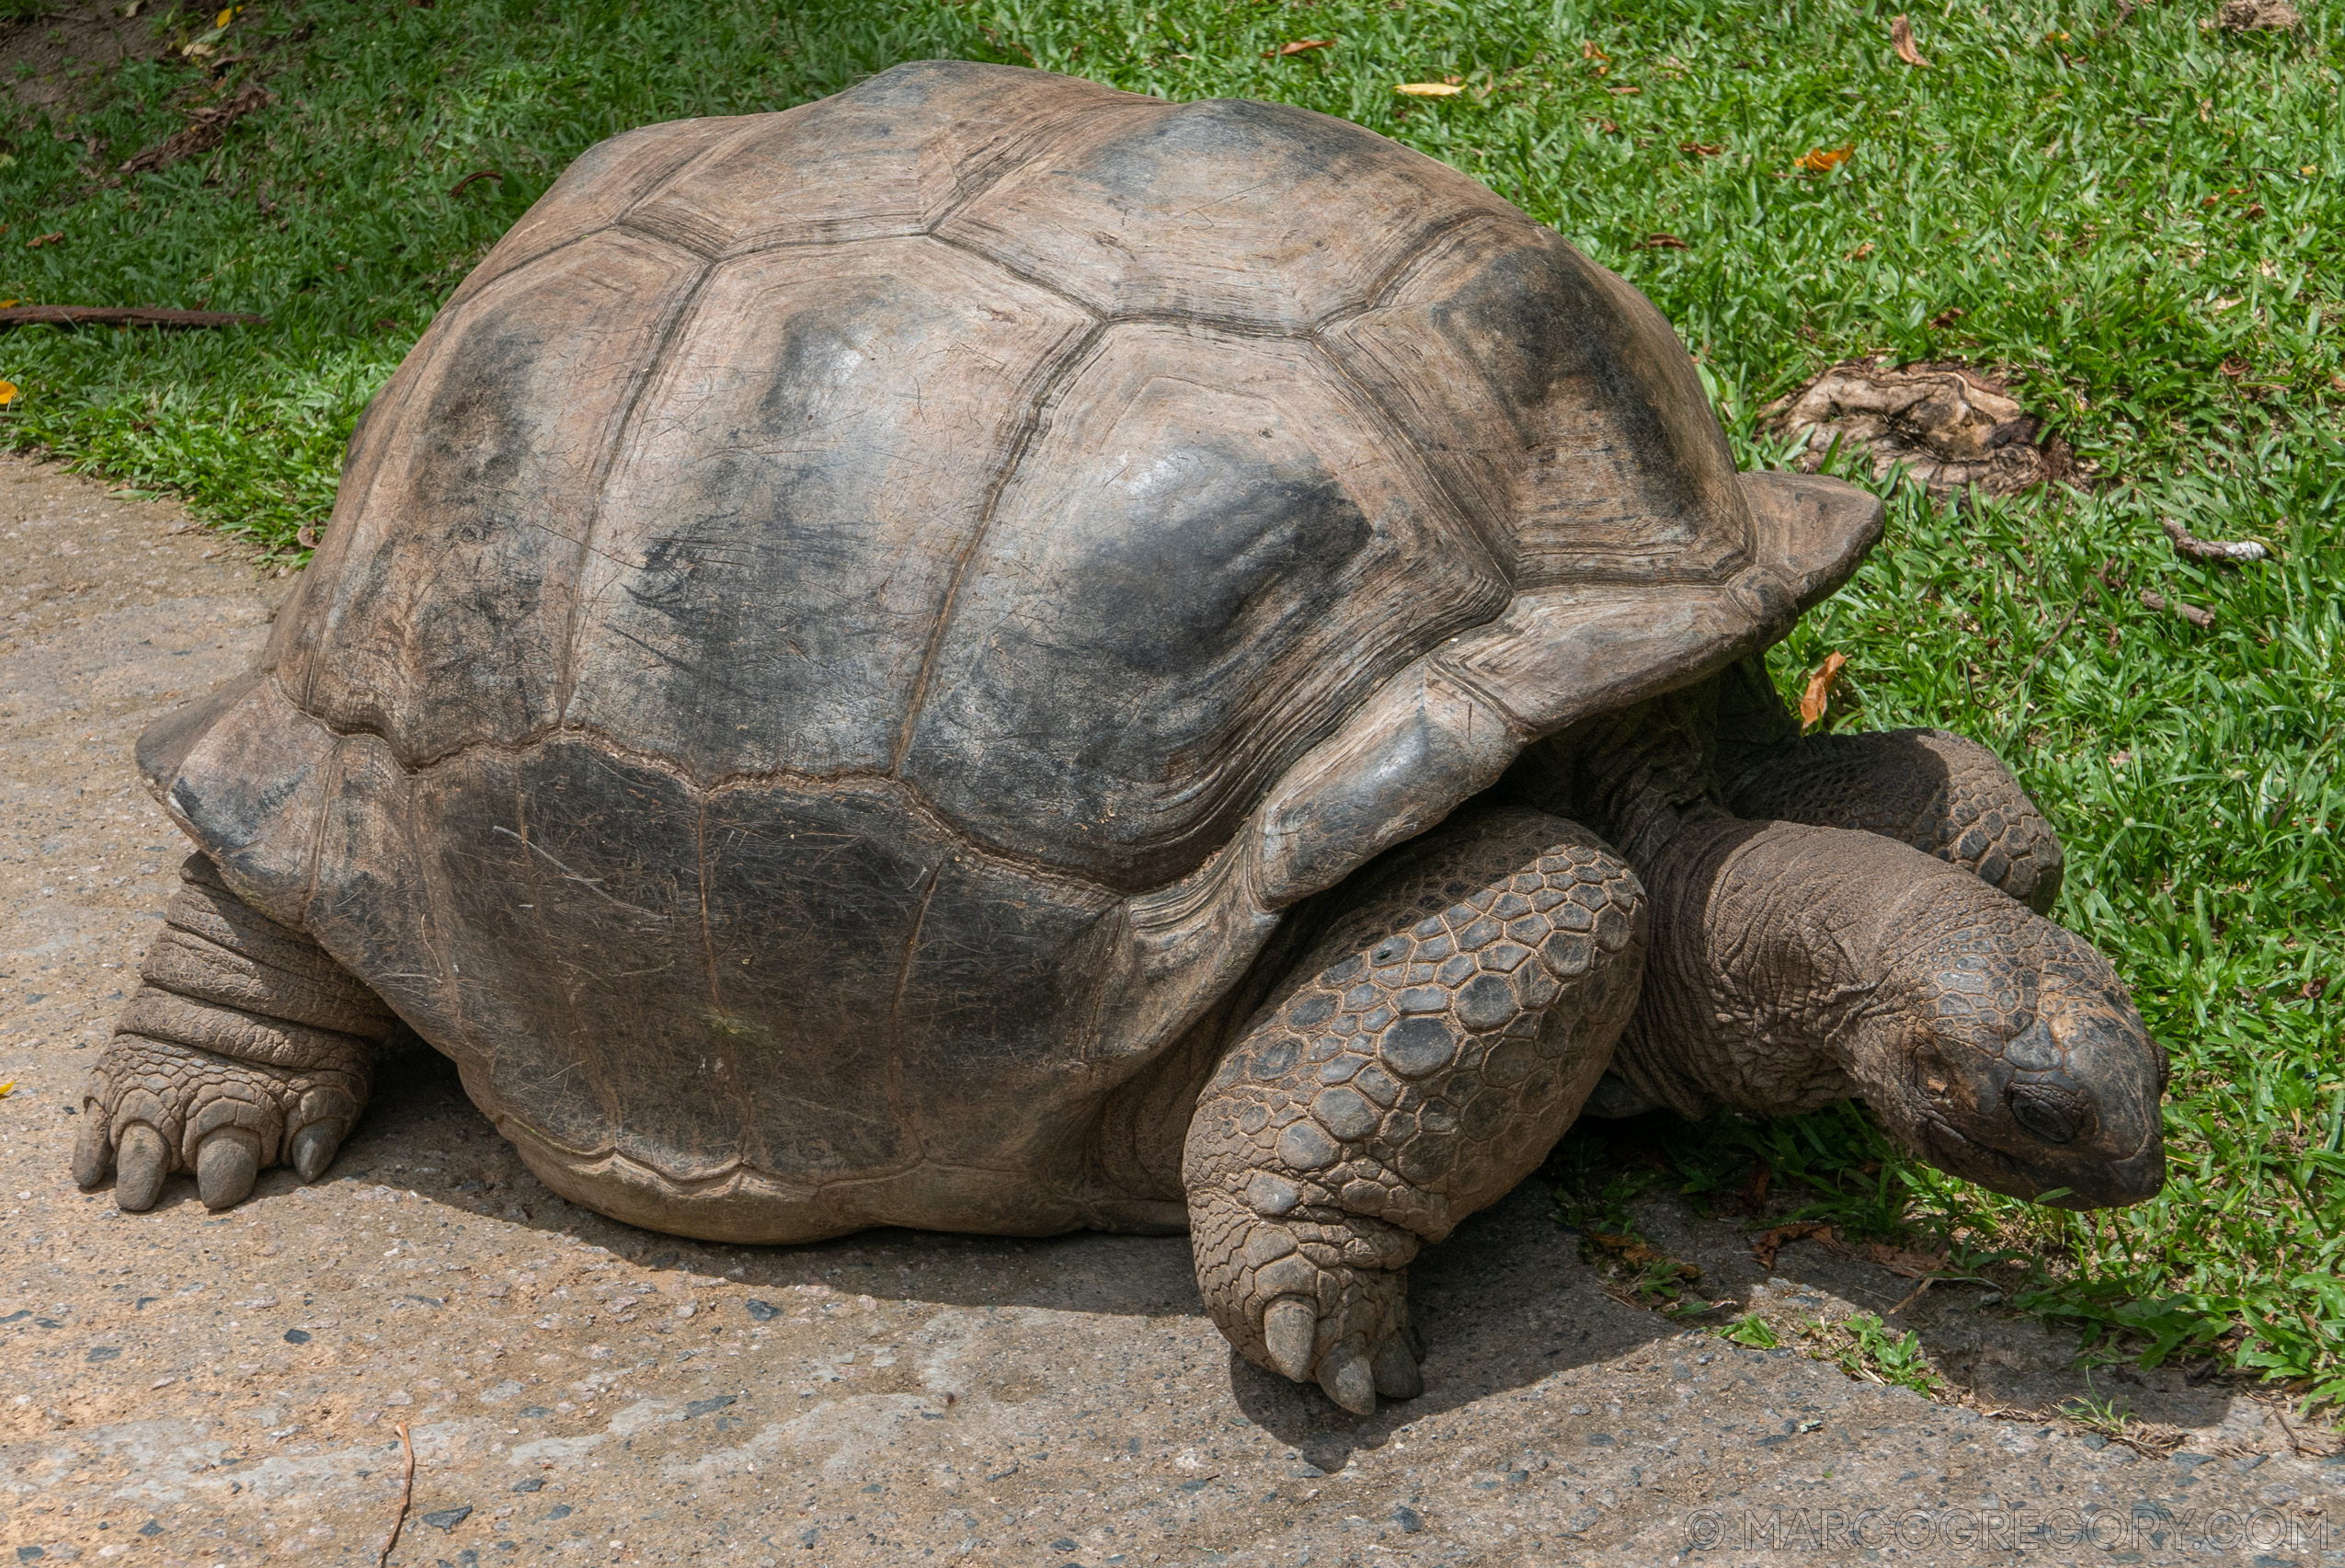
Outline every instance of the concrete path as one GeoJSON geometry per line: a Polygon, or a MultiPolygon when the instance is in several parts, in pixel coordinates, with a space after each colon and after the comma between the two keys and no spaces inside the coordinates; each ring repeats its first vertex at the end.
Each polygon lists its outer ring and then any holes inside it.
{"type": "MultiPolygon", "coordinates": [[[[54,469],[0,455],[0,1079],[18,1084],[0,1104],[0,1549],[20,1563],[373,1562],[400,1502],[406,1423],[416,1454],[412,1505],[393,1563],[467,1568],[497,1562],[1567,1564],[1933,1562],[2345,1563],[2345,1465],[2303,1454],[2267,1402],[2169,1372],[2100,1371],[2094,1391],[2185,1431],[2180,1453],[2149,1458],[2033,1412],[2082,1390],[2065,1346],[1964,1287],[1934,1288],[1905,1314],[1970,1402],[1938,1405],[1791,1353],[1742,1349],[1611,1298],[1535,1179],[1412,1271],[1430,1349],[1426,1397],[1364,1421],[1233,1359],[1199,1307],[1183,1241],[1081,1236],[1038,1242],[886,1231],[796,1250],[713,1247],[631,1230],[566,1204],[535,1184],[428,1051],[387,1062],[367,1119],[317,1186],[270,1172],[246,1206],[213,1218],[179,1177],[154,1213],[128,1218],[66,1175],[82,1080],[157,921],[183,847],[135,781],[129,750],[144,722],[243,667],[283,589],[165,504],[123,501],[54,469]]],[[[1639,1212],[1647,1234],[1705,1269],[1704,1288],[1784,1324],[1893,1307],[1912,1283],[1805,1242],[1759,1271],[1741,1232],[1661,1196],[1639,1212]]]]}

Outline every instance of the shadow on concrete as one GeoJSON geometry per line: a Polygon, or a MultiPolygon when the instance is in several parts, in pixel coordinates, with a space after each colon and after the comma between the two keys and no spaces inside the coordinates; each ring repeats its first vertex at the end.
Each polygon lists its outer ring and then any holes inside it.
{"type": "MultiPolygon", "coordinates": [[[[1802,1241],[1783,1247],[1771,1269],[1758,1266],[1748,1236],[1762,1221],[1710,1219],[1664,1186],[1636,1202],[1638,1227],[1659,1246],[1703,1269],[1699,1294],[1728,1306],[1679,1321],[1608,1296],[1573,1233],[1552,1219],[1553,1173],[1542,1171],[1420,1256],[1410,1271],[1413,1309],[1427,1345],[1424,1395],[1362,1418],[1229,1352],[1229,1386],[1241,1411],[1321,1471],[1339,1471],[1354,1455],[1458,1408],[1679,1336],[1687,1328],[1714,1329],[1756,1306],[1782,1329],[1857,1310],[1884,1315],[1895,1330],[1916,1330],[1934,1365],[1982,1409],[2047,1418],[2071,1400],[2111,1402],[2138,1419],[2201,1434],[2238,1420],[2239,1389],[2230,1379],[2197,1382],[2180,1368],[2079,1367],[2075,1337],[2018,1314],[1975,1286],[1942,1285],[1915,1299],[1913,1284],[1856,1253],[1802,1241]]],[[[378,1097],[326,1180],[392,1186],[489,1219],[600,1247],[648,1271],[729,1277],[742,1289],[719,1310],[746,1314],[749,1301],[810,1286],[881,1299],[1145,1318],[1204,1316],[1185,1238],[1081,1233],[1034,1239],[880,1229],[796,1246],[730,1246],[643,1230],[572,1204],[545,1189],[464,1095],[452,1062],[420,1045],[383,1060],[378,1097]]],[[[296,1186],[289,1171],[267,1172],[248,1204],[263,1209],[296,1186]]],[[[203,1214],[189,1180],[175,1177],[159,1206],[203,1214]]]]}

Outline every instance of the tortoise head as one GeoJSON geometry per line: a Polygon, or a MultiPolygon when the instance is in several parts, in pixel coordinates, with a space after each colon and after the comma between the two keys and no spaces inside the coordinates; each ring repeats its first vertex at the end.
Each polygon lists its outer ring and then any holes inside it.
{"type": "Polygon", "coordinates": [[[1880,1119],[1926,1162],[1998,1192],[2077,1209],[2129,1205],[2156,1195],[2164,1181],[2161,1100],[2169,1067],[2106,958],[2087,942],[1973,878],[1932,878],[1922,908],[1896,923],[1907,934],[1882,951],[1882,980],[1852,1026],[1850,1070],[1880,1119]]]}

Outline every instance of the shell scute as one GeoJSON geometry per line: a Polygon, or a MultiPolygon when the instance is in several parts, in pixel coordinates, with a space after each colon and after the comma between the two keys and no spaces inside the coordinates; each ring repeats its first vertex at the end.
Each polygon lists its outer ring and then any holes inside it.
{"type": "Polygon", "coordinates": [[[702,781],[767,771],[821,775],[889,769],[957,563],[984,524],[988,498],[1013,452],[1038,381],[1092,324],[1063,300],[930,239],[759,253],[717,266],[645,399],[653,414],[634,425],[614,457],[581,581],[567,720],[674,759],[702,781]]]}
{"type": "Polygon", "coordinates": [[[642,238],[608,231],[518,269],[477,296],[473,308],[445,315],[427,339],[428,359],[383,436],[370,483],[341,493],[326,547],[278,645],[280,679],[303,707],[337,729],[381,732],[411,766],[480,742],[510,743],[551,727],[558,717],[575,584],[601,464],[700,266],[692,258],[642,238]]]}
{"type": "Polygon", "coordinates": [[[923,62],[891,70],[847,92],[777,115],[743,117],[735,135],[625,212],[627,224],[712,257],[780,246],[903,236],[922,233],[1070,120],[1121,103],[1144,104],[1150,100],[1071,78],[962,63],[923,62]]]}
{"type": "Polygon", "coordinates": [[[1344,121],[1289,106],[1227,98],[1176,105],[1140,99],[1130,109],[1092,118],[952,214],[937,232],[1047,282],[1104,315],[1156,314],[1297,330],[1365,302],[1380,279],[1461,212],[1508,212],[1505,203],[1469,177],[1344,121]]]}
{"type": "Polygon", "coordinates": [[[1593,578],[1714,580],[1748,558],[1750,521],[1729,448],[1676,333],[1640,294],[1547,231],[1518,215],[1474,221],[1442,237],[1370,311],[1330,328],[1329,350],[1391,410],[1515,578],[1524,588],[1593,578]]]}

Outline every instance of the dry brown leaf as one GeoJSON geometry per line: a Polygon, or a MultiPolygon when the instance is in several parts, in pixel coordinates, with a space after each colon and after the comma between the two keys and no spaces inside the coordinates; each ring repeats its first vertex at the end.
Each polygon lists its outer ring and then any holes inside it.
{"type": "Polygon", "coordinates": [[[1772,1268],[1781,1246],[1791,1241],[1813,1238],[1831,1239],[1832,1224],[1825,1221],[1804,1221],[1773,1227],[1755,1237],[1750,1246],[1754,1256],[1762,1268],[1772,1268]]]}
{"type": "Polygon", "coordinates": [[[1464,89],[1461,86],[1447,83],[1420,83],[1397,84],[1393,90],[1397,93],[1408,96],[1428,97],[1444,97],[1459,95],[1464,89]]]}
{"type": "Polygon", "coordinates": [[[1961,307],[1950,307],[1929,318],[1926,325],[1932,330],[1943,330],[1968,313],[1961,307]]]}
{"type": "Polygon", "coordinates": [[[1802,728],[1812,727],[1824,717],[1833,690],[1840,679],[1847,662],[1845,654],[1835,651],[1827,656],[1823,664],[1812,674],[1801,700],[1799,709],[1802,728]]]}
{"type": "Polygon", "coordinates": [[[1581,52],[1584,59],[1605,61],[1611,57],[1592,40],[1584,40],[1581,46],[1581,52]]]}
{"type": "Polygon", "coordinates": [[[26,248],[36,249],[51,244],[62,243],[63,236],[62,231],[38,236],[27,242],[26,248]]]}
{"type": "Polygon", "coordinates": [[[1686,155],[1701,157],[1719,155],[1724,151],[1723,145],[1698,142],[1687,142],[1679,143],[1679,150],[1686,155]]]}
{"type": "Polygon", "coordinates": [[[1285,42],[1273,51],[1264,52],[1264,58],[1283,58],[1318,50],[1332,48],[1338,40],[1331,39],[1307,39],[1285,42]]]}
{"type": "Polygon", "coordinates": [[[1848,254],[1847,260],[1860,260],[1873,253],[1875,246],[1871,241],[1867,241],[1848,254]]]}
{"type": "Polygon", "coordinates": [[[1812,150],[1795,161],[1795,167],[1804,171],[1816,174],[1828,174],[1837,169],[1851,159],[1854,150],[1854,143],[1837,148],[1812,150]]]}
{"type": "Polygon", "coordinates": [[[1631,1266],[1642,1266],[1657,1262],[1670,1264],[1676,1276],[1689,1280],[1699,1278],[1701,1272],[1698,1266],[1674,1258],[1638,1238],[1591,1231],[1585,1234],[1590,1242],[1631,1266]]]}
{"type": "Polygon", "coordinates": [[[1677,236],[1665,233],[1650,234],[1645,239],[1635,243],[1632,248],[1647,248],[1686,250],[1690,248],[1687,242],[1677,236]]]}
{"type": "Polygon", "coordinates": [[[1926,1253],[1914,1249],[1893,1246],[1883,1242],[1872,1242],[1866,1249],[1866,1255],[1873,1262],[1904,1278],[1927,1279],[1945,1267],[1946,1254],[1926,1253]]]}
{"type": "Polygon", "coordinates": [[[1911,25],[1907,16],[1901,14],[1893,18],[1891,29],[1892,41],[1897,57],[1908,65],[1919,68],[1928,68],[1930,63],[1919,54],[1915,41],[1911,25]]]}
{"type": "Polygon", "coordinates": [[[257,81],[249,81],[226,101],[190,111],[188,124],[166,141],[127,160],[116,172],[128,174],[153,171],[210,150],[223,139],[229,127],[244,116],[267,106],[274,97],[257,81]]]}

